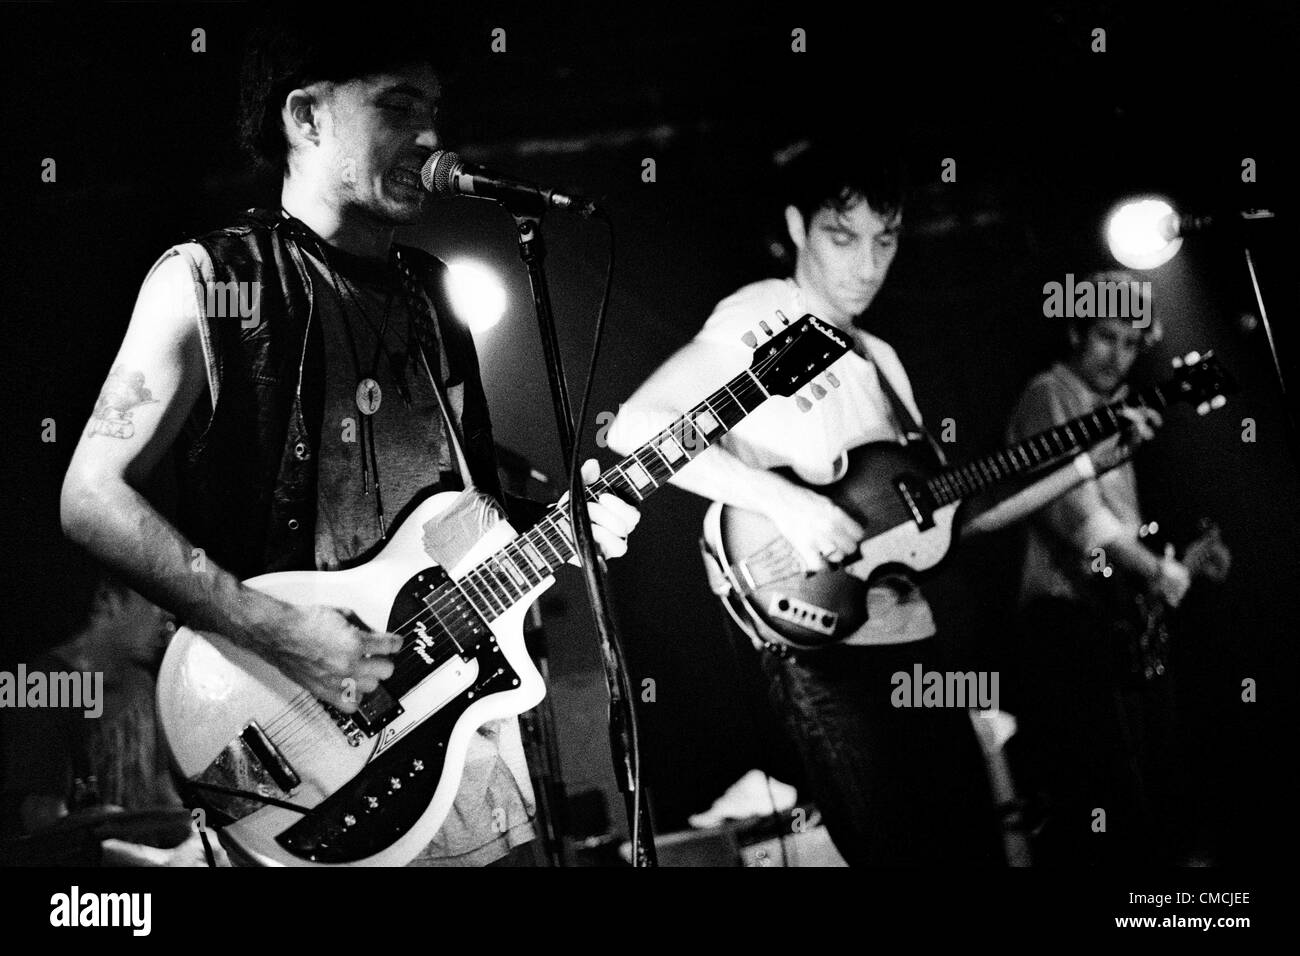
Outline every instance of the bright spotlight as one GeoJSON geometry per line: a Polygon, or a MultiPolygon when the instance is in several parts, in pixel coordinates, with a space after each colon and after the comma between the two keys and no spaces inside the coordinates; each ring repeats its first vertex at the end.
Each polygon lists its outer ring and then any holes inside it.
{"type": "Polygon", "coordinates": [[[449,296],[456,311],[469,325],[472,332],[481,333],[495,326],[505,314],[507,303],[507,294],[504,284],[497,272],[485,264],[475,259],[460,259],[448,263],[449,275],[449,296]]]}
{"type": "Polygon", "coordinates": [[[1177,228],[1173,207],[1166,201],[1157,197],[1125,202],[1120,205],[1111,216],[1106,227],[1106,238],[1111,254],[1126,267],[1142,270],[1153,269],[1170,260],[1181,248],[1182,238],[1173,235],[1177,228]]]}

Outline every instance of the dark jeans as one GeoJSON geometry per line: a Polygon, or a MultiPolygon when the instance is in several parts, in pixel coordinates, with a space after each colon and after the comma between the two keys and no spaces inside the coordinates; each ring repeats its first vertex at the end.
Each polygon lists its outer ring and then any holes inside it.
{"type": "Polygon", "coordinates": [[[1141,684],[1128,677],[1121,645],[1083,604],[1058,598],[1043,598],[1026,605],[1021,614],[1020,666],[1015,689],[1019,732],[1009,748],[1022,792],[1036,792],[1042,801],[1041,824],[1034,842],[1034,862],[1049,865],[1105,865],[1170,862],[1175,836],[1174,791],[1178,774],[1173,685],[1168,675],[1141,684]]]}
{"type": "Polygon", "coordinates": [[[781,658],[770,652],[761,652],[770,698],[801,758],[810,790],[836,847],[850,865],[1002,864],[1004,860],[982,752],[965,708],[892,706],[893,675],[921,663],[923,671],[945,669],[936,639],[878,647],[838,647],[781,658]]]}

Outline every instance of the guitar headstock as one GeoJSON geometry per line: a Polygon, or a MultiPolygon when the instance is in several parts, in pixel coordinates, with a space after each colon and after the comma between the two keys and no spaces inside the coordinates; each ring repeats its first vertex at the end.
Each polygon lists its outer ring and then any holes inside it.
{"type": "MultiPolygon", "coordinates": [[[[827,394],[826,389],[814,380],[851,349],[847,336],[809,313],[792,323],[779,312],[777,323],[760,322],[758,331],[746,333],[742,340],[756,350],[749,369],[770,395],[795,396],[799,408],[805,412],[812,408],[812,401],[795,393],[810,383],[813,398],[819,400],[827,394]],[[759,334],[767,336],[760,345],[759,334]]],[[[839,379],[827,371],[826,380],[831,387],[839,387],[839,379]]]]}
{"type": "Polygon", "coordinates": [[[1203,353],[1192,351],[1171,360],[1174,371],[1173,379],[1162,388],[1169,402],[1184,401],[1196,408],[1198,415],[1204,415],[1226,404],[1228,394],[1236,391],[1237,383],[1230,373],[1225,369],[1210,350],[1203,353]]]}

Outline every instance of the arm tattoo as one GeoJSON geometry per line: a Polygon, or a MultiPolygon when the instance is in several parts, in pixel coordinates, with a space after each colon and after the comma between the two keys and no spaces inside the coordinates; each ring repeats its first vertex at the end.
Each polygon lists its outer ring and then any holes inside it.
{"type": "Polygon", "coordinates": [[[156,403],[149,389],[144,387],[144,376],[142,372],[128,372],[120,365],[114,367],[108,377],[97,400],[86,430],[87,436],[99,434],[128,440],[134,434],[135,426],[132,420],[133,410],[142,405],[156,403]]]}

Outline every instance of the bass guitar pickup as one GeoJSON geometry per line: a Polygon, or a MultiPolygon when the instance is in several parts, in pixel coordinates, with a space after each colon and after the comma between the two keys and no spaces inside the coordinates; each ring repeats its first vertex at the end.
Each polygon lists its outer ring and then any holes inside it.
{"type": "Polygon", "coordinates": [[[913,520],[921,531],[927,531],[934,527],[933,515],[934,505],[924,488],[908,477],[900,477],[895,480],[894,485],[900,497],[913,520]]]}

